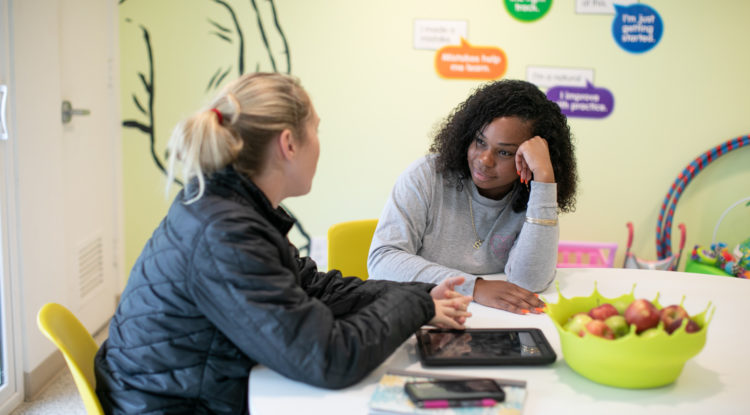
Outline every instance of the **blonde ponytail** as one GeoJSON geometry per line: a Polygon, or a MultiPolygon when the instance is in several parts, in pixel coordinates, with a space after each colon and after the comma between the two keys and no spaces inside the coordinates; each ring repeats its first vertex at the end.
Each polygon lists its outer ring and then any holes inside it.
{"type": "Polygon", "coordinates": [[[273,138],[285,129],[289,129],[304,140],[302,125],[311,114],[311,102],[296,78],[286,75],[274,73],[255,73],[241,77],[227,86],[210,105],[178,124],[174,130],[168,144],[167,194],[175,176],[177,160],[182,165],[181,176],[184,181],[186,195],[194,195],[184,203],[191,203],[199,199],[204,193],[206,176],[218,171],[231,164],[238,171],[251,177],[259,172],[265,165],[266,148],[273,138]],[[197,193],[190,189],[194,179],[197,183],[197,193]]]}
{"type": "Polygon", "coordinates": [[[185,182],[186,192],[193,193],[188,187],[192,178],[197,178],[198,192],[190,199],[185,202],[190,204],[202,196],[205,186],[205,176],[223,168],[235,159],[242,148],[243,144],[242,140],[221,124],[218,115],[209,109],[197,113],[180,123],[175,127],[168,145],[168,160],[167,193],[175,177],[176,160],[179,161],[182,167],[181,175],[185,182]]]}

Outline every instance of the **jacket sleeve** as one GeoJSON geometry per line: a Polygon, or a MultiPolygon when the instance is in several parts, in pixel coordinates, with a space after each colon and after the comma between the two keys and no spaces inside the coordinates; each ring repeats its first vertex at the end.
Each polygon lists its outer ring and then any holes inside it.
{"type": "Polygon", "coordinates": [[[362,307],[376,300],[383,290],[398,288],[403,289],[417,290],[429,293],[436,284],[430,284],[415,282],[399,283],[390,281],[368,280],[364,281],[357,277],[343,277],[339,270],[334,270],[327,272],[317,272],[317,267],[314,261],[307,256],[298,260],[301,285],[308,295],[318,299],[331,308],[335,317],[356,312],[362,307]]]}
{"type": "MultiPolygon", "coordinates": [[[[325,388],[341,388],[357,382],[381,363],[404,341],[435,315],[433,301],[424,287],[367,284],[351,280],[343,283],[338,275],[317,273],[308,275],[307,288],[319,297],[311,296],[301,285],[298,270],[286,267],[283,260],[288,243],[284,237],[264,223],[250,218],[241,220],[236,219],[210,223],[193,253],[194,274],[190,277],[189,290],[197,305],[210,321],[250,358],[290,378],[325,388]],[[337,286],[345,287],[344,294],[334,294],[337,286]],[[354,296],[363,288],[366,295],[354,296]]],[[[288,257],[288,264],[294,264],[294,259],[288,257]]]]}

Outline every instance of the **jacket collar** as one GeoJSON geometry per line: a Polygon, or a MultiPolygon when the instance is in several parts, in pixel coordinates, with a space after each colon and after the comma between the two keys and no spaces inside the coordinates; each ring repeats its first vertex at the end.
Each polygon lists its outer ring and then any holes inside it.
{"type": "MultiPolygon", "coordinates": [[[[206,190],[218,195],[230,198],[237,197],[242,200],[251,205],[280,232],[285,236],[290,230],[296,221],[281,207],[274,208],[262,190],[255,185],[252,180],[234,169],[232,166],[228,166],[223,169],[216,172],[207,177],[206,184],[206,190]]],[[[197,183],[191,183],[193,188],[197,189],[197,183]]]]}

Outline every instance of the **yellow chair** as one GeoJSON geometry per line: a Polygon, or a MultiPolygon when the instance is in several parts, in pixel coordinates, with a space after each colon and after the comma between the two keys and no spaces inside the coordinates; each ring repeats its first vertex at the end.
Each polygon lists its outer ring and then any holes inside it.
{"type": "Polygon", "coordinates": [[[377,219],[366,219],[339,223],[334,225],[329,228],[327,237],[328,241],[328,270],[336,269],[340,270],[344,276],[356,276],[364,280],[368,279],[367,264],[367,259],[370,246],[378,221],[377,219]]]}
{"type": "Polygon", "coordinates": [[[63,306],[55,303],[47,303],[39,311],[37,317],[37,323],[41,332],[54,343],[62,353],[73,376],[76,385],[88,415],[105,414],[95,391],[94,359],[98,346],[91,335],[72,312],[63,306]]]}

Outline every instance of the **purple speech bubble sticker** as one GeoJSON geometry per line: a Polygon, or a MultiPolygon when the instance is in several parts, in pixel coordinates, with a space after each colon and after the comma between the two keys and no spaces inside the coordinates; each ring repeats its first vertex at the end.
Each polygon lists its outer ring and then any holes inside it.
{"type": "Polygon", "coordinates": [[[547,98],[551,101],[556,102],[560,107],[562,113],[569,117],[596,118],[603,118],[609,116],[614,107],[614,98],[611,92],[604,88],[597,88],[587,81],[586,87],[557,86],[550,88],[547,92],[547,98]]]}

